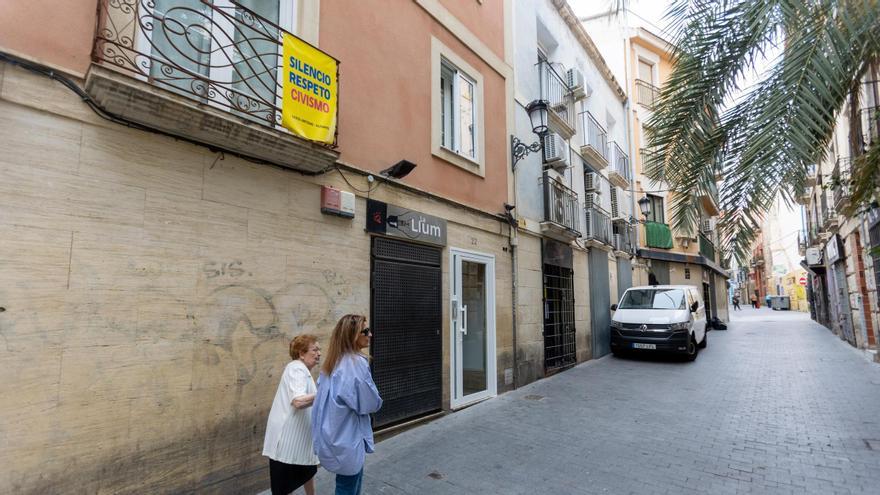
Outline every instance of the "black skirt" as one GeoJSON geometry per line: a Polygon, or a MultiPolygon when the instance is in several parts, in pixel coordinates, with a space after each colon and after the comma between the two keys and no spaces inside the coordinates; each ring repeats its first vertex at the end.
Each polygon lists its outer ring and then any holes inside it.
{"type": "Polygon", "coordinates": [[[317,466],[311,465],[304,465],[286,464],[269,458],[270,470],[270,479],[272,495],[287,495],[303,485],[308,481],[313,478],[317,471],[317,466]]]}

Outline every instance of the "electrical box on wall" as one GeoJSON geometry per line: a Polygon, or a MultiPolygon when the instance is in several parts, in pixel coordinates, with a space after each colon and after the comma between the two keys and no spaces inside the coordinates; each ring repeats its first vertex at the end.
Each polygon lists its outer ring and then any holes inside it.
{"type": "Polygon", "coordinates": [[[355,197],[353,193],[339,190],[331,186],[322,186],[321,195],[321,212],[325,214],[335,215],[347,218],[354,218],[355,214],[355,197]]]}

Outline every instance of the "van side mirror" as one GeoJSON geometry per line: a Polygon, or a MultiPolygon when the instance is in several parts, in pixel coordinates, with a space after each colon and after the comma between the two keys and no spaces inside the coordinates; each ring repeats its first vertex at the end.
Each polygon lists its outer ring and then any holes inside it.
{"type": "Polygon", "coordinates": [[[612,311],[616,311],[618,307],[617,304],[612,304],[610,307],[610,308],[612,311]]]}
{"type": "Polygon", "coordinates": [[[691,313],[696,312],[699,306],[698,301],[697,303],[696,301],[691,304],[690,309],[691,313]]]}

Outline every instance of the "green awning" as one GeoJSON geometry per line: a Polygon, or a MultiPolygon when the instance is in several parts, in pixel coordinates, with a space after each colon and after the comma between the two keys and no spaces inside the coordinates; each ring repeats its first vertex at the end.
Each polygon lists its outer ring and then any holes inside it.
{"type": "Polygon", "coordinates": [[[672,234],[668,225],[663,223],[651,222],[645,222],[646,236],[646,242],[649,247],[668,249],[673,248],[672,234]]]}

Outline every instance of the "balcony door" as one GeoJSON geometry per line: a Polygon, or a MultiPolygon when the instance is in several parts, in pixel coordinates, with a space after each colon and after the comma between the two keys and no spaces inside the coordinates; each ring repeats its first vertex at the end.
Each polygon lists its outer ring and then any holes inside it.
{"type": "Polygon", "coordinates": [[[451,407],[456,408],[496,395],[495,329],[495,273],[493,256],[452,248],[451,253],[450,273],[451,305],[450,317],[451,351],[450,367],[451,389],[451,407]]]}
{"type": "Polygon", "coordinates": [[[274,108],[280,106],[280,78],[281,51],[279,27],[290,32],[295,32],[295,0],[214,0],[211,4],[200,0],[155,0],[151,9],[146,2],[139,6],[140,30],[138,40],[139,53],[149,54],[148,68],[150,80],[166,88],[230,110],[234,113],[272,125],[276,123],[274,108]]]}

